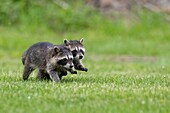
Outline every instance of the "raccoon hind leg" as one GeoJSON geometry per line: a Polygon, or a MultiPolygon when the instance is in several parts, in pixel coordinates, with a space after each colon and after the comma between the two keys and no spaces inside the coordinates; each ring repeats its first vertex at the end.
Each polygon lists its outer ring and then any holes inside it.
{"type": "Polygon", "coordinates": [[[31,67],[27,65],[24,66],[23,76],[23,80],[27,80],[29,76],[34,69],[34,68],[31,67]]]}

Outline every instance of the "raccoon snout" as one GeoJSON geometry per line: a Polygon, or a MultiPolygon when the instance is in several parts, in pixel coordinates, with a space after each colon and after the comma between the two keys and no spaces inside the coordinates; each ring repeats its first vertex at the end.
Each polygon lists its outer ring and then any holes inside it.
{"type": "Polygon", "coordinates": [[[74,66],[75,65],[70,65],[70,68],[73,68],[74,66]]]}
{"type": "Polygon", "coordinates": [[[79,59],[82,59],[83,57],[84,56],[79,56],[79,59]]]}

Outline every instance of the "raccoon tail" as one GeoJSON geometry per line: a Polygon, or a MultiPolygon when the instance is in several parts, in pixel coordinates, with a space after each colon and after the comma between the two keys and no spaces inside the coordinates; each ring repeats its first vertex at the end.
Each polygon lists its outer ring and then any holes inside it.
{"type": "Polygon", "coordinates": [[[25,51],[24,54],[22,56],[22,61],[23,65],[25,65],[26,53],[25,51]]]}
{"type": "Polygon", "coordinates": [[[25,63],[25,57],[22,56],[22,62],[24,66],[25,63]]]}

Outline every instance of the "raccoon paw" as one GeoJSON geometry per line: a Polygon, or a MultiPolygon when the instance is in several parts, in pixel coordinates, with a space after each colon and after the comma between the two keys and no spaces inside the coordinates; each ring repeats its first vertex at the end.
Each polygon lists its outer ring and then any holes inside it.
{"type": "Polygon", "coordinates": [[[87,72],[88,70],[89,69],[85,68],[81,65],[79,65],[79,70],[87,72]]]}
{"type": "Polygon", "coordinates": [[[71,74],[77,74],[77,71],[71,71],[71,74]]]}
{"type": "Polygon", "coordinates": [[[87,72],[89,70],[86,68],[84,68],[83,71],[87,72]]]}

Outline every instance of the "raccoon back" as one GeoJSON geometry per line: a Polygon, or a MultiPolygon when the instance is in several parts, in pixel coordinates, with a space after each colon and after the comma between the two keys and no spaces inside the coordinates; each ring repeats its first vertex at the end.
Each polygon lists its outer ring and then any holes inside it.
{"type": "Polygon", "coordinates": [[[24,65],[27,59],[27,63],[33,64],[39,67],[44,67],[46,64],[46,58],[48,54],[48,48],[53,46],[54,45],[48,42],[40,42],[35,44],[34,44],[31,46],[23,53],[22,58],[22,62],[24,65]]]}

